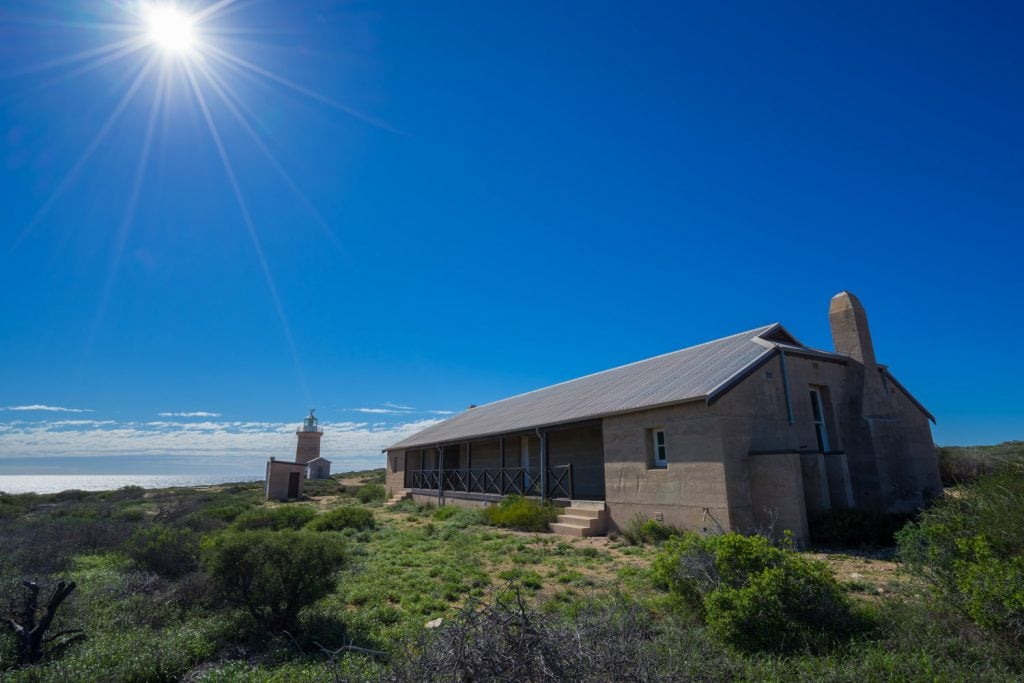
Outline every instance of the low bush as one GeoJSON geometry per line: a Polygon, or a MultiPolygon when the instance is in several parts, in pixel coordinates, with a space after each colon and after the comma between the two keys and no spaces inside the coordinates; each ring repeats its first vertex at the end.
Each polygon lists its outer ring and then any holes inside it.
{"type": "Polygon", "coordinates": [[[333,534],[314,534],[309,532],[285,530],[276,532],[264,529],[247,531],[228,531],[205,539],[202,545],[202,565],[223,591],[228,600],[247,609],[252,616],[266,627],[275,630],[293,628],[301,609],[330,593],[335,587],[335,573],[341,569],[346,558],[344,540],[333,534]]]}
{"type": "Polygon", "coordinates": [[[198,539],[194,533],[186,529],[179,529],[159,524],[152,524],[138,529],[125,545],[125,552],[140,568],[163,576],[176,577],[194,571],[198,565],[198,539]]]}
{"type": "Polygon", "coordinates": [[[835,546],[856,548],[865,546],[888,547],[895,545],[895,534],[915,517],[911,514],[893,514],[852,509],[837,509],[811,516],[809,525],[812,543],[821,546],[835,546]]]}
{"type": "Polygon", "coordinates": [[[365,508],[350,506],[343,506],[317,516],[308,524],[308,528],[315,531],[340,531],[346,529],[353,529],[358,530],[371,529],[375,527],[375,519],[372,511],[365,508]]]}
{"type": "Polygon", "coordinates": [[[464,528],[481,523],[481,510],[477,509],[470,509],[453,506],[443,506],[438,508],[433,514],[434,520],[445,522],[448,527],[464,528]]]}
{"type": "Polygon", "coordinates": [[[313,508],[303,505],[292,505],[268,508],[258,508],[242,514],[235,519],[233,527],[239,530],[266,529],[278,531],[288,529],[296,530],[302,528],[318,515],[313,508]]]}
{"type": "Polygon", "coordinates": [[[136,485],[126,485],[118,489],[99,493],[98,496],[110,502],[118,502],[122,501],[140,499],[146,497],[146,488],[136,485]]]}
{"type": "Polygon", "coordinates": [[[32,493],[26,494],[8,494],[0,491],[0,519],[16,517],[30,510],[35,505],[39,503],[41,497],[37,494],[32,493]]]}
{"type": "Polygon", "coordinates": [[[534,500],[518,496],[506,496],[498,505],[485,508],[482,512],[482,518],[486,524],[494,526],[527,531],[544,532],[549,530],[548,525],[556,520],[561,508],[549,503],[540,503],[534,500]]]}
{"type": "Polygon", "coordinates": [[[246,512],[251,511],[256,505],[250,502],[241,500],[227,500],[207,506],[191,514],[187,523],[192,523],[197,520],[201,524],[205,521],[210,520],[221,523],[230,523],[246,512]]]}
{"type": "Polygon", "coordinates": [[[775,547],[762,536],[744,536],[732,533],[704,538],[691,532],[668,540],[651,567],[655,581],[696,612],[719,639],[740,650],[777,652],[822,651],[853,634],[861,623],[841,587],[826,564],[803,557],[790,549],[775,547]]]}
{"type": "Polygon", "coordinates": [[[328,496],[343,494],[347,488],[335,479],[307,479],[303,486],[303,492],[309,496],[328,496]]]}
{"type": "Polygon", "coordinates": [[[383,501],[386,497],[386,490],[384,486],[377,484],[368,484],[359,488],[356,494],[357,499],[361,502],[365,504],[378,501],[383,501]]]}
{"type": "Polygon", "coordinates": [[[946,497],[922,515],[917,523],[909,525],[897,535],[900,557],[910,571],[929,582],[939,602],[956,608],[984,627],[1000,632],[1019,642],[1024,642],[1024,468],[1011,467],[999,473],[983,476],[955,497],[946,497]]]}
{"type": "Polygon", "coordinates": [[[63,570],[74,556],[81,553],[120,550],[138,525],[132,522],[108,516],[111,511],[105,509],[96,514],[76,515],[40,514],[0,521],[0,567],[16,567],[36,575],[59,572],[63,570]]]}
{"type": "Polygon", "coordinates": [[[363,484],[378,484],[383,485],[386,481],[386,470],[383,468],[376,469],[335,474],[331,477],[339,479],[358,480],[363,484]]]}
{"type": "Polygon", "coordinates": [[[1024,441],[1012,441],[993,446],[939,447],[937,451],[939,460],[940,475],[944,485],[949,486],[970,484],[984,476],[995,474],[1009,467],[1024,465],[1024,441]]]}
{"type": "Polygon", "coordinates": [[[674,526],[665,524],[638,514],[631,519],[626,526],[620,529],[621,538],[631,545],[658,544],[673,536],[680,535],[684,532],[674,526]]]}
{"type": "Polygon", "coordinates": [[[513,588],[484,602],[470,600],[455,618],[445,620],[439,628],[422,632],[419,642],[398,657],[388,679],[398,681],[533,681],[537,682],[588,681],[710,680],[709,675],[684,670],[678,662],[691,663],[716,672],[721,679],[734,679],[739,673],[724,663],[721,653],[711,653],[688,634],[669,634],[641,606],[620,597],[578,605],[571,618],[560,618],[529,607],[520,591],[513,588]]]}
{"type": "Polygon", "coordinates": [[[438,508],[434,511],[433,516],[434,519],[440,521],[444,521],[449,519],[458,513],[458,507],[444,505],[438,508]]]}
{"type": "Polygon", "coordinates": [[[69,489],[53,494],[52,499],[57,502],[69,502],[67,501],[79,502],[95,494],[91,492],[77,489],[69,489]]]}

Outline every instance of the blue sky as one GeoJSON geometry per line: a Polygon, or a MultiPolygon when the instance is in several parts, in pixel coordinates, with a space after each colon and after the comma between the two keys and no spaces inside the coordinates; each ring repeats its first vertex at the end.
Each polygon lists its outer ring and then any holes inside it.
{"type": "Polygon", "coordinates": [[[849,288],[868,308],[878,356],[938,417],[937,442],[967,444],[1024,438],[1021,278],[1024,172],[1024,56],[1019,38],[1024,12],[1019,3],[920,3],[294,2],[179,2],[187,13],[219,6],[198,28],[201,57],[169,57],[151,44],[97,65],[114,41],[146,40],[137,2],[9,0],[0,14],[0,472],[121,455],[144,455],[155,462],[250,463],[293,449],[291,430],[311,405],[329,427],[323,450],[348,463],[374,463],[379,447],[452,411],[778,320],[813,347],[832,348],[826,317],[830,295],[849,288]],[[188,79],[190,66],[217,139],[188,79]]]}

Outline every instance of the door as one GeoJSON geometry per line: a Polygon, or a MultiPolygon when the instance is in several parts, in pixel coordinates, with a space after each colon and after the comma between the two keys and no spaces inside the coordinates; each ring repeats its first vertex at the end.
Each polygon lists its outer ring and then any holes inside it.
{"type": "Polygon", "coordinates": [[[299,494],[300,472],[289,472],[288,491],[288,498],[297,498],[299,494]]]}

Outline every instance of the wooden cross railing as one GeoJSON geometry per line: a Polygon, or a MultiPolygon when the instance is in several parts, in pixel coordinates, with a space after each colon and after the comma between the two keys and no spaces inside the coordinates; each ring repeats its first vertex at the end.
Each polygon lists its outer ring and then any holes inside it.
{"type": "Polygon", "coordinates": [[[556,499],[572,499],[574,494],[573,465],[548,466],[546,480],[546,489],[542,497],[540,468],[480,468],[438,470],[434,469],[412,470],[410,479],[411,489],[506,495],[533,496],[556,499]]]}

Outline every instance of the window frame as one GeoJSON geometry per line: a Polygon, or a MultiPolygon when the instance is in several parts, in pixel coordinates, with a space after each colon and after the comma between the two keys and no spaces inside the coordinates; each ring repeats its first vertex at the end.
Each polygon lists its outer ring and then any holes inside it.
{"type": "Polygon", "coordinates": [[[812,406],[812,423],[814,424],[819,450],[822,454],[832,452],[831,438],[828,427],[826,416],[823,394],[823,387],[811,386],[809,390],[812,406]]]}
{"type": "Polygon", "coordinates": [[[648,430],[650,435],[649,446],[652,458],[651,461],[651,469],[667,469],[668,465],[668,456],[667,439],[664,428],[657,427],[648,430]],[[659,434],[661,438],[659,444],[659,434]]]}

